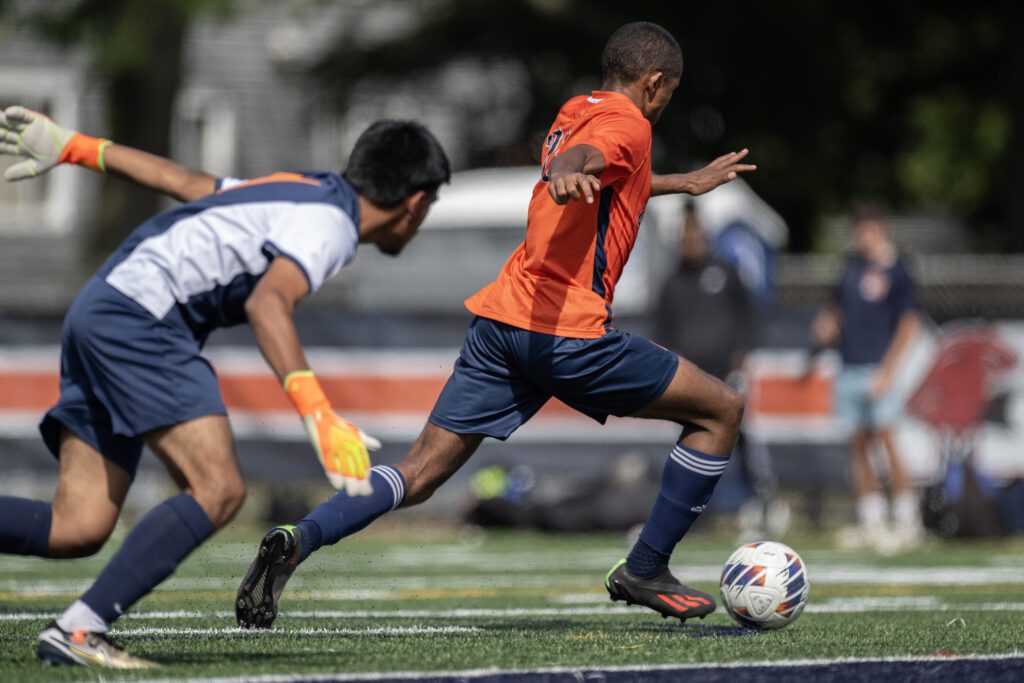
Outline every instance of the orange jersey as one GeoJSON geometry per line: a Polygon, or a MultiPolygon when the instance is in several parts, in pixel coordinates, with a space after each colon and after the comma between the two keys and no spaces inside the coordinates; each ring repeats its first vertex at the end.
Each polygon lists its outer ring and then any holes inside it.
{"type": "Polygon", "coordinates": [[[611,326],[614,289],[634,245],[651,188],[651,126],[634,103],[622,94],[595,90],[590,96],[578,96],[564,104],[546,139],[542,153],[542,178],[535,186],[529,207],[526,239],[509,258],[497,279],[468,299],[465,306],[474,314],[532,331],[574,338],[601,338],[611,326]],[[553,158],[566,149],[585,143],[603,152],[607,167],[598,175],[602,189],[592,205],[581,199],[559,207],[548,193],[547,171],[553,158]]]}

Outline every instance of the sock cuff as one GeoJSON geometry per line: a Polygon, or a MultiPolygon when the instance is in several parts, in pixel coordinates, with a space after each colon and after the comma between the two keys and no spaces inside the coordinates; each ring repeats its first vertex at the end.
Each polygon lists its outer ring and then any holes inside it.
{"type": "Polygon", "coordinates": [[[378,474],[388,485],[391,490],[393,497],[393,503],[391,510],[398,508],[404,500],[405,494],[405,481],[403,476],[397,469],[390,466],[382,465],[371,467],[371,472],[378,474]]]}
{"type": "Polygon", "coordinates": [[[210,537],[215,531],[213,524],[206,513],[192,496],[185,493],[181,493],[167,500],[164,504],[179,517],[198,543],[210,537]]]}
{"type": "Polygon", "coordinates": [[[670,457],[675,463],[692,472],[706,477],[718,477],[724,472],[729,460],[729,456],[714,456],[692,449],[677,445],[670,457]]]}

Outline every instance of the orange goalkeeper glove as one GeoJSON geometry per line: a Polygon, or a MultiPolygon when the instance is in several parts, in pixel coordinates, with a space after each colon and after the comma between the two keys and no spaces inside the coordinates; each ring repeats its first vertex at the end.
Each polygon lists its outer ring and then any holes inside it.
{"type": "Polygon", "coordinates": [[[335,414],[327,398],[312,371],[304,370],[290,373],[285,377],[284,386],[287,395],[301,416],[316,453],[332,486],[339,491],[343,489],[350,495],[368,495],[373,492],[369,476],[370,462],[368,450],[378,450],[381,446],[379,441],[335,414]]]}

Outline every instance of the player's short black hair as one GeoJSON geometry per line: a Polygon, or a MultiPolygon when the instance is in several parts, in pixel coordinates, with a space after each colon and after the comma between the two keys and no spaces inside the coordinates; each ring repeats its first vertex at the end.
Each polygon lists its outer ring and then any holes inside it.
{"type": "Polygon", "coordinates": [[[680,78],[683,71],[683,57],[681,48],[671,33],[659,25],[648,22],[633,22],[622,26],[613,33],[604,48],[601,65],[604,83],[627,85],[633,83],[648,73],[655,70],[662,71],[667,78],[680,78]]]}
{"type": "Polygon", "coordinates": [[[375,204],[385,207],[395,206],[417,191],[436,191],[440,185],[450,181],[450,162],[442,146],[427,128],[414,121],[382,120],[374,123],[359,136],[352,150],[343,176],[363,196],[375,204]]]}

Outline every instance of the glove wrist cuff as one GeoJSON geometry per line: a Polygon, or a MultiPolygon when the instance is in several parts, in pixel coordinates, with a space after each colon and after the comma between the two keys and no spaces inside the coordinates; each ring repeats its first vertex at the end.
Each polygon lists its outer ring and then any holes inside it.
{"type": "Polygon", "coordinates": [[[101,173],[106,173],[104,161],[104,152],[107,146],[113,143],[109,140],[98,138],[75,132],[63,150],[58,163],[68,163],[83,166],[101,173]]]}
{"type": "Polygon", "coordinates": [[[286,394],[300,415],[311,415],[319,409],[331,406],[319,382],[312,371],[308,370],[290,372],[285,378],[283,385],[286,394]]]}

